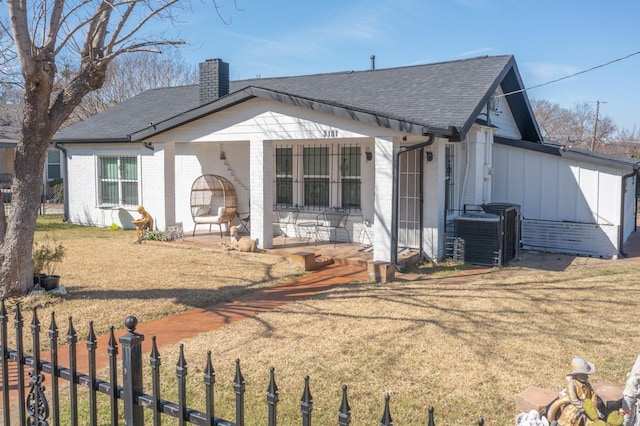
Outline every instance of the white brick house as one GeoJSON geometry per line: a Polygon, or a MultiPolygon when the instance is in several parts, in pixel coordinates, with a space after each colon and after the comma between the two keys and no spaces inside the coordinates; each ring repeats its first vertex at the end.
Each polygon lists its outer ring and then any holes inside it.
{"type": "Polygon", "coordinates": [[[445,255],[452,219],[463,214],[467,206],[498,202],[519,204],[524,221],[522,243],[536,249],[569,252],[577,245],[568,238],[569,232],[584,232],[587,253],[610,257],[620,253],[634,221],[635,174],[637,169],[632,161],[563,151],[557,146],[543,144],[515,63],[512,56],[496,56],[410,67],[228,82],[229,66],[220,60],[209,60],[202,64],[200,85],[151,90],[58,133],[53,140],[66,151],[68,168],[67,216],[71,222],[99,226],[130,226],[140,203],[154,215],[159,230],[181,221],[186,232],[194,228],[189,202],[191,184],[200,174],[221,174],[232,181],[237,191],[239,211],[251,211],[251,234],[264,249],[272,246],[275,207],[301,207],[301,220],[312,218],[326,207],[349,210],[349,233],[356,241],[364,225],[373,242],[374,260],[396,262],[399,247],[419,248],[425,257],[438,261],[445,255]],[[585,225],[565,232],[565,241],[534,243],[549,224],[566,231],[568,221],[585,225]],[[111,167],[121,173],[112,183],[101,180],[101,170],[111,167]],[[105,184],[117,189],[115,198],[104,198],[105,184]],[[615,199],[610,202],[593,204],[605,192],[615,199]],[[564,205],[579,199],[588,200],[571,208],[564,205]],[[557,176],[556,182],[540,184],[547,176],[557,176]],[[562,188],[562,192],[547,191],[549,184],[562,188]],[[578,174],[581,179],[560,179],[578,174]],[[538,185],[538,197],[530,194],[538,185]],[[527,167],[536,160],[538,169],[527,167]]]}

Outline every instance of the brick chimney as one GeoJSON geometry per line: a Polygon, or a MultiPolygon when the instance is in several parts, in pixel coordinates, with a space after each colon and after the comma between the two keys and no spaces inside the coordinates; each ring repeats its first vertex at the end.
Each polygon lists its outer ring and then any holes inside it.
{"type": "Polygon", "coordinates": [[[204,62],[199,64],[199,78],[200,100],[200,104],[208,103],[228,94],[229,92],[229,64],[219,59],[209,59],[204,62]]]}

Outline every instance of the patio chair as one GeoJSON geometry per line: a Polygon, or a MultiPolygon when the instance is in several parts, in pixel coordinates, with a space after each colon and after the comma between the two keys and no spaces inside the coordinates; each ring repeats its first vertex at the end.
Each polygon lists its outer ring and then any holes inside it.
{"type": "Polygon", "coordinates": [[[298,237],[299,233],[297,226],[297,221],[300,210],[294,209],[292,210],[275,210],[276,222],[274,223],[278,225],[280,234],[284,239],[284,244],[286,244],[286,239],[288,238],[288,234],[289,226],[292,226],[295,236],[298,237]]]}
{"type": "Polygon", "coordinates": [[[236,212],[236,216],[239,222],[239,230],[248,234],[250,234],[250,212],[236,212]]]}
{"type": "Polygon", "coordinates": [[[194,223],[193,236],[195,236],[196,227],[201,224],[208,225],[211,233],[211,227],[214,223],[219,226],[220,236],[222,239],[222,225],[226,224],[228,227],[236,215],[237,204],[236,199],[236,192],[232,183],[228,179],[217,175],[207,174],[199,177],[195,180],[192,186],[190,200],[191,212],[194,223]]]}
{"type": "Polygon", "coordinates": [[[337,240],[337,233],[340,229],[346,233],[348,242],[351,243],[350,236],[347,227],[349,213],[332,210],[328,210],[317,215],[316,220],[318,224],[317,229],[317,233],[322,233],[323,230],[327,230],[330,242],[334,241],[334,247],[337,240]],[[332,233],[334,238],[331,238],[332,233]]]}

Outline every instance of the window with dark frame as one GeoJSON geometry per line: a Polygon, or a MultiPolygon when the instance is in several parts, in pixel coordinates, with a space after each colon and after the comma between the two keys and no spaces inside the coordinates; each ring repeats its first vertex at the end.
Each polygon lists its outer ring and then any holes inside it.
{"type": "Polygon", "coordinates": [[[321,211],[330,208],[337,208],[352,211],[359,211],[361,207],[361,174],[362,150],[359,146],[351,145],[327,144],[323,145],[310,145],[278,146],[274,148],[275,176],[275,207],[281,209],[291,208],[295,207],[310,211],[321,211]]]}
{"type": "Polygon", "coordinates": [[[281,147],[275,149],[276,181],[276,203],[277,207],[288,207],[293,205],[293,147],[281,147]]]}
{"type": "Polygon", "coordinates": [[[47,180],[52,180],[61,178],[61,170],[60,151],[56,150],[47,150],[47,180]]]}
{"type": "Polygon", "coordinates": [[[340,158],[341,184],[341,207],[347,209],[361,209],[361,152],[360,147],[350,146],[342,146],[340,158]]]}
{"type": "Polygon", "coordinates": [[[303,202],[305,206],[311,206],[319,208],[326,208],[330,207],[329,196],[330,173],[329,170],[329,146],[323,146],[319,147],[303,147],[303,165],[304,195],[303,202]]]}

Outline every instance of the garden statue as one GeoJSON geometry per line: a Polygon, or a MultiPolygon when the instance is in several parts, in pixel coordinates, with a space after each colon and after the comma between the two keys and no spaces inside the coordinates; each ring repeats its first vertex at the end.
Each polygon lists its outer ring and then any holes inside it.
{"type": "Polygon", "coordinates": [[[624,415],[624,426],[640,426],[640,420],[638,414],[638,398],[640,395],[640,357],[639,355],[634,364],[630,373],[628,374],[625,388],[623,392],[623,407],[621,411],[624,415]]]}
{"type": "Polygon", "coordinates": [[[549,421],[557,419],[558,426],[588,426],[592,425],[599,420],[600,414],[597,408],[598,403],[596,395],[589,381],[589,375],[595,374],[595,365],[581,358],[577,357],[572,360],[570,373],[566,376],[567,384],[565,388],[560,392],[560,397],[549,407],[548,414],[549,421]]]}
{"type": "Polygon", "coordinates": [[[257,246],[257,241],[249,238],[250,237],[240,237],[237,226],[230,226],[230,243],[222,242],[222,246],[223,246],[225,250],[237,250],[243,252],[260,252],[257,246]]]}
{"type": "Polygon", "coordinates": [[[152,216],[146,211],[144,207],[140,205],[137,208],[138,213],[142,216],[140,218],[132,221],[132,222],[136,227],[136,238],[139,239],[141,238],[144,230],[152,231],[154,224],[152,216]]]}

